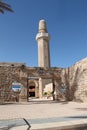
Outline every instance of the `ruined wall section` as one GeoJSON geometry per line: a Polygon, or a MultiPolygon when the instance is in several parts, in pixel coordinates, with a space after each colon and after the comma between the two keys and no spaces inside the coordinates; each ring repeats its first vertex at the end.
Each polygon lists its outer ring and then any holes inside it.
{"type": "Polygon", "coordinates": [[[76,101],[80,101],[85,102],[87,101],[87,58],[86,58],[82,60],[81,61],[76,63],[75,66],[76,68],[77,66],[77,80],[76,78],[77,82],[77,88],[74,96],[75,96],[76,101]]]}
{"type": "Polygon", "coordinates": [[[87,100],[87,58],[84,59],[78,62],[72,66],[68,68],[62,70],[61,72],[61,76],[62,82],[64,82],[66,84],[67,88],[67,96],[68,100],[73,100],[77,101],[86,102],[87,100]]]}
{"type": "Polygon", "coordinates": [[[7,87],[14,81],[20,81],[22,77],[25,77],[26,75],[24,71],[24,64],[10,63],[0,63],[0,86],[2,87],[3,86],[7,86],[7,87]]]}
{"type": "Polygon", "coordinates": [[[9,100],[12,94],[12,89],[11,91],[12,88],[11,87],[13,82],[18,82],[22,84],[22,85],[26,87],[27,82],[25,82],[26,78],[26,66],[24,64],[14,63],[0,63],[0,101],[2,99],[7,100],[9,97],[9,100]]]}

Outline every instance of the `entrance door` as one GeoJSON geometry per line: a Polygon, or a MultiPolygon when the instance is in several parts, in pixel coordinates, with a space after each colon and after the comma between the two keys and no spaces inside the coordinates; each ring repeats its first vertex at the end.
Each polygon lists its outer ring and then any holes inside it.
{"type": "Polygon", "coordinates": [[[35,86],[29,86],[29,97],[35,97],[35,86]]]}

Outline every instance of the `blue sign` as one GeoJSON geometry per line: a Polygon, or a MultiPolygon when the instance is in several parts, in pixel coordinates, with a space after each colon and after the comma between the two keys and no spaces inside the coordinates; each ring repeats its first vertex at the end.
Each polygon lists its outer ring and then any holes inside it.
{"type": "Polygon", "coordinates": [[[66,86],[64,85],[61,86],[61,91],[64,93],[66,90],[66,86]]]}
{"type": "Polygon", "coordinates": [[[21,86],[13,85],[12,88],[13,91],[17,92],[21,91],[21,86]]]}

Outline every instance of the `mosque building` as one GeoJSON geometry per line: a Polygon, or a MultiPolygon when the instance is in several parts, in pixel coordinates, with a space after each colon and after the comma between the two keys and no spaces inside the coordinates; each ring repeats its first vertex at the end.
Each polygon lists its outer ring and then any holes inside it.
{"type": "Polygon", "coordinates": [[[86,97],[87,89],[87,57],[68,68],[65,68],[51,67],[50,62],[50,48],[49,50],[50,42],[50,36],[47,29],[46,21],[45,20],[41,20],[39,21],[38,34],[37,32],[36,38],[38,49],[38,67],[30,67],[23,63],[13,63],[0,62],[0,101],[15,101],[15,100],[20,102],[25,101],[29,101],[29,98],[35,97],[36,98],[52,98],[54,101],[54,97],[57,100],[66,100],[70,101],[74,100],[77,101],[86,102],[87,100],[87,95],[86,97]]]}

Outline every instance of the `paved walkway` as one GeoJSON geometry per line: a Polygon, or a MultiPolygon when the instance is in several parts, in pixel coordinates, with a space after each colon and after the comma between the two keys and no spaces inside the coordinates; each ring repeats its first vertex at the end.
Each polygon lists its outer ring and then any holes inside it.
{"type": "Polygon", "coordinates": [[[55,128],[55,129],[59,127],[64,126],[64,128],[71,127],[73,125],[78,125],[83,124],[87,125],[87,103],[83,103],[69,102],[54,102],[50,100],[36,100],[26,103],[19,103],[12,104],[0,105],[0,130],[5,130],[6,127],[7,129],[7,125],[10,129],[11,130],[27,130],[28,126],[27,126],[25,121],[22,119],[25,118],[29,122],[31,126],[31,130],[35,130],[35,129],[39,130],[47,128],[46,129],[48,130],[50,128],[55,128]],[[3,128],[5,129],[2,129],[3,128]]]}

